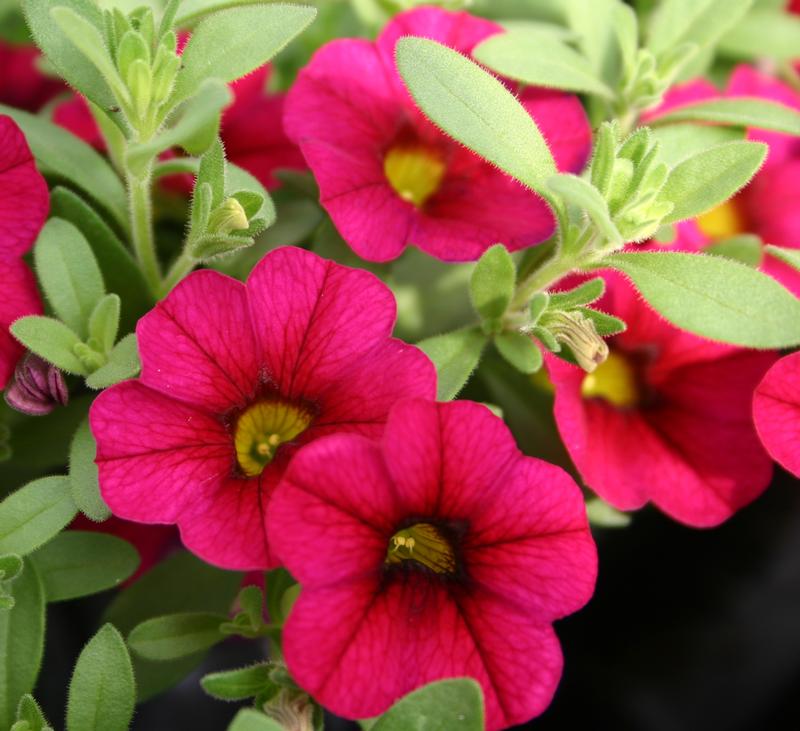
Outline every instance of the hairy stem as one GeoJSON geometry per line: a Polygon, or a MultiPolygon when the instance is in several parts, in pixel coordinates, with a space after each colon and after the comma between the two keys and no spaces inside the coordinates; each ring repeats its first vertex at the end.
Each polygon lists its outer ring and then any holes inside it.
{"type": "Polygon", "coordinates": [[[138,261],[153,294],[158,295],[161,285],[161,273],[156,253],[153,229],[151,193],[151,171],[149,167],[145,174],[137,177],[128,171],[126,178],[129,195],[132,243],[138,261]]]}

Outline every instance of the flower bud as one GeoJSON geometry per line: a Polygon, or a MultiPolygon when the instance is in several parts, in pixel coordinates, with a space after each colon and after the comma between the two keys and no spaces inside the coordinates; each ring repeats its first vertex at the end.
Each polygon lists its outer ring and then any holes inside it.
{"type": "Polygon", "coordinates": [[[236,198],[231,197],[227,199],[210,214],[207,226],[207,230],[212,233],[223,234],[227,234],[233,231],[247,230],[249,226],[248,217],[242,205],[236,198]]]}
{"type": "Polygon", "coordinates": [[[28,353],[17,365],[12,382],[5,394],[5,400],[10,407],[22,413],[34,416],[49,414],[57,405],[66,405],[68,401],[68,390],[62,374],[57,368],[32,353],[28,353]]]}
{"type": "Polygon", "coordinates": [[[286,731],[314,731],[313,717],[314,713],[314,705],[305,693],[284,688],[279,691],[277,695],[264,705],[264,713],[274,720],[286,731]]]}
{"type": "Polygon", "coordinates": [[[569,312],[554,312],[549,314],[546,325],[557,341],[568,346],[580,367],[590,374],[608,357],[609,350],[605,341],[598,335],[593,321],[576,311],[569,312]]]}

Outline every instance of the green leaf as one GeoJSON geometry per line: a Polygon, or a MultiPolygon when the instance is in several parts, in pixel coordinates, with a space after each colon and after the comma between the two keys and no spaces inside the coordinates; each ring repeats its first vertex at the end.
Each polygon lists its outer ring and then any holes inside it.
{"type": "Polygon", "coordinates": [[[438,377],[437,398],[441,401],[451,401],[463,388],[478,365],[487,337],[477,328],[467,328],[425,339],[417,344],[429,357],[435,365],[438,377]]]}
{"type": "Polygon", "coordinates": [[[547,184],[551,191],[567,203],[573,205],[586,212],[597,227],[604,235],[608,241],[618,246],[622,244],[622,237],[611,219],[607,202],[598,189],[584,179],[571,174],[559,174],[548,179],[547,184]]]}
{"type": "Polygon", "coordinates": [[[477,682],[469,678],[456,678],[431,683],[409,694],[395,703],[372,727],[372,731],[408,731],[412,729],[425,729],[425,731],[481,731],[484,727],[484,710],[482,692],[477,682]]]}
{"type": "Polygon", "coordinates": [[[800,344],[800,301],[771,277],[742,264],[722,257],[672,252],[617,253],[604,259],[602,265],[617,269],[628,275],[646,300],[669,321],[680,328],[710,339],[747,347],[768,349],[790,347],[800,344]]]}
{"type": "Polygon", "coordinates": [[[549,302],[550,309],[557,310],[567,310],[582,305],[590,304],[601,298],[605,291],[605,280],[601,277],[596,277],[568,291],[556,291],[550,292],[549,302]]]}
{"type": "Polygon", "coordinates": [[[17,722],[26,722],[28,731],[52,731],[41,709],[31,694],[25,694],[21,698],[17,708],[17,722]]]}
{"type": "Polygon", "coordinates": [[[546,180],[557,172],[552,155],[537,125],[511,92],[496,78],[458,52],[429,39],[405,36],[398,41],[396,51],[399,72],[414,99],[426,115],[445,132],[522,183],[543,194],[547,194],[546,180]]]}
{"type": "Polygon", "coordinates": [[[76,664],[69,689],[67,709],[67,731],[127,731],[133,716],[135,697],[135,681],[130,658],[122,636],[111,624],[105,624],[83,649],[76,664]]]}
{"type": "Polygon", "coordinates": [[[74,347],[81,342],[78,336],[68,327],[59,321],[48,317],[31,315],[23,317],[15,321],[9,329],[16,339],[20,341],[24,346],[61,369],[69,373],[83,375],[87,374],[87,368],[74,353],[74,347]]]}
{"type": "Polygon", "coordinates": [[[238,79],[270,60],[311,23],[316,16],[316,10],[310,7],[275,3],[224,9],[204,19],[194,30],[182,54],[182,68],[178,75],[172,102],[176,103],[195,94],[204,80],[213,77],[228,83],[238,79]]]}
{"type": "Polygon", "coordinates": [[[800,271],[800,251],[793,249],[771,245],[766,245],[766,252],[794,268],[800,271]]]}
{"type": "Polygon", "coordinates": [[[146,621],[136,626],[130,634],[128,640],[131,647],[137,654],[146,659],[157,660],[168,660],[180,658],[209,648],[226,637],[220,630],[220,625],[228,619],[224,615],[200,612],[193,612],[157,617],[146,621]]]}
{"type": "Polygon", "coordinates": [[[521,373],[531,374],[536,372],[542,367],[543,357],[541,352],[530,337],[518,332],[504,332],[496,336],[494,341],[497,349],[503,358],[521,373]]]}
{"type": "Polygon", "coordinates": [[[627,527],[631,522],[631,516],[623,512],[617,510],[607,503],[597,497],[593,497],[587,500],[586,505],[587,516],[591,525],[608,528],[618,528],[627,527]]]}
{"type": "Polygon", "coordinates": [[[754,60],[768,58],[784,61],[790,61],[797,58],[800,45],[800,18],[785,12],[782,7],[780,10],[761,9],[757,8],[746,15],[744,19],[723,36],[718,47],[719,53],[729,57],[750,59],[754,60]]]}
{"type": "Polygon", "coordinates": [[[119,327],[121,303],[117,294],[108,294],[99,301],[92,312],[89,321],[89,338],[93,339],[102,353],[107,353],[113,348],[119,327]]]}
{"type": "Polygon", "coordinates": [[[256,696],[267,687],[270,682],[270,666],[264,663],[248,667],[232,670],[208,674],[201,679],[201,687],[210,695],[221,700],[241,700],[256,696]]]}
{"type": "Polygon", "coordinates": [[[105,293],[103,278],[91,248],[79,230],[70,223],[58,218],[50,218],[41,230],[34,249],[34,259],[38,277],[47,298],[57,316],[81,337],[85,338],[88,332],[88,323],[94,309],[105,293]]]}
{"type": "MultiPolygon", "coordinates": [[[[104,158],[90,146],[66,130],[41,118],[7,106],[0,105],[0,113],[10,116],[22,129],[41,172],[47,176],[70,182],[101,204],[106,211],[111,214],[122,230],[128,230],[127,195],[119,178],[104,158]]],[[[35,5],[41,0],[30,0],[30,5],[35,5]]],[[[63,0],[52,0],[60,4],[63,0]]],[[[41,5],[51,4],[48,0],[41,5]]]]}
{"type": "Polygon", "coordinates": [[[102,14],[93,0],[22,0],[22,9],[34,39],[58,72],[68,83],[100,107],[107,109],[114,107],[116,100],[111,90],[98,69],[70,39],[63,33],[51,12],[52,8],[61,7],[70,9],[89,21],[90,25],[96,29],[102,27],[102,14]]]}
{"type": "Polygon", "coordinates": [[[769,130],[775,131],[800,137],[800,112],[785,105],[762,98],[750,97],[736,97],[738,98],[717,99],[681,106],[652,121],[654,125],[668,124],[676,122],[705,122],[769,130]]]}
{"type": "Polygon", "coordinates": [[[78,508],[93,521],[101,522],[111,517],[111,512],[100,495],[98,477],[98,470],[94,460],[96,455],[96,443],[90,429],[88,418],[81,423],[76,431],[71,443],[69,461],[69,477],[72,496],[78,508]]]}
{"type": "Polygon", "coordinates": [[[0,556],[0,582],[4,582],[13,581],[21,572],[23,568],[23,560],[18,554],[7,554],[0,556]]]}
{"type": "Polygon", "coordinates": [[[717,146],[688,158],[673,168],[660,194],[660,199],[674,203],[674,210],[661,222],[665,224],[693,218],[706,212],[727,200],[748,183],[761,166],[767,154],[767,146],[762,143],[746,141],[736,141],[717,146]]]}
{"type": "Polygon", "coordinates": [[[31,556],[42,581],[48,603],[62,601],[93,594],[118,586],[135,572],[139,564],[139,556],[135,548],[123,539],[107,534],[84,531],[71,530],[61,533],[31,556]]]}
{"type": "Polygon", "coordinates": [[[735,260],[752,267],[759,267],[763,259],[764,251],[763,243],[759,237],[754,235],[745,234],[714,242],[703,249],[703,253],[725,257],[735,260]]]}
{"type": "Polygon", "coordinates": [[[22,696],[32,691],[39,671],[44,647],[45,617],[45,599],[41,584],[35,568],[27,560],[22,573],[10,587],[15,602],[12,609],[0,612],[0,728],[10,728],[15,718],[17,706],[22,696]]]}
{"type": "Polygon", "coordinates": [[[239,711],[226,731],[281,731],[285,728],[264,714],[252,709],[247,708],[239,711]]]}
{"type": "Polygon", "coordinates": [[[124,334],[133,330],[138,319],[153,306],[154,302],[149,293],[149,287],[140,269],[127,249],[112,230],[90,205],[69,189],[57,186],[51,193],[50,206],[52,215],[69,221],[81,232],[91,247],[102,274],[107,290],[120,296],[121,300],[120,329],[124,334]]]}
{"type": "Polygon", "coordinates": [[[101,389],[136,376],[141,367],[135,333],[131,333],[119,341],[109,354],[107,363],[96,370],[86,378],[86,385],[93,389],[101,389]]]}
{"type": "Polygon", "coordinates": [[[223,202],[225,195],[225,171],[226,163],[223,146],[218,137],[201,158],[195,184],[195,190],[206,183],[210,186],[211,193],[209,209],[215,208],[223,202]]]}
{"type": "Polygon", "coordinates": [[[603,312],[587,307],[578,307],[577,310],[593,322],[598,335],[602,337],[607,337],[615,335],[625,331],[627,327],[626,323],[620,319],[603,312]]]}
{"type": "Polygon", "coordinates": [[[50,540],[74,518],[77,509],[71,496],[69,479],[63,476],[41,478],[25,485],[4,499],[0,505],[0,554],[15,553],[24,556],[50,540]]]}
{"type": "Polygon", "coordinates": [[[479,259],[472,274],[470,282],[470,295],[474,307],[481,317],[489,320],[501,317],[505,312],[513,296],[516,279],[516,267],[507,249],[501,244],[496,244],[488,249],[479,259]]]}
{"type": "Polygon", "coordinates": [[[726,143],[745,139],[745,131],[741,129],[725,127],[688,124],[674,124],[652,128],[653,138],[659,142],[658,154],[660,159],[673,167],[679,163],[701,152],[726,143]]]}
{"type": "Polygon", "coordinates": [[[613,97],[613,91],[598,78],[590,62],[581,54],[557,38],[548,36],[536,31],[512,30],[505,33],[491,36],[476,47],[472,54],[475,59],[504,77],[512,79],[531,85],[594,94],[607,98],[613,97]]]}

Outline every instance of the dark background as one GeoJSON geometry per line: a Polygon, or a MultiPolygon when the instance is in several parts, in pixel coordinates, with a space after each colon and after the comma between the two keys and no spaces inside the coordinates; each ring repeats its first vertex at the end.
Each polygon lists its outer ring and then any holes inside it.
{"type": "MultiPolygon", "coordinates": [[[[800,481],[780,472],[774,484],[759,500],[719,528],[707,532],[682,527],[650,509],[638,513],[629,528],[596,530],[600,556],[600,573],[595,597],[583,611],[556,624],[565,654],[565,672],[553,704],[541,718],[518,729],[570,729],[585,725],[593,729],[639,729],[647,731],[776,731],[800,729],[800,481]]],[[[253,644],[233,640],[213,650],[202,668],[176,688],[140,706],[133,728],[137,731],[223,731],[237,706],[210,699],[197,685],[202,673],[235,667],[257,659],[253,644]]],[[[57,729],[65,708],[66,682],[82,645],[96,631],[107,597],[48,606],[48,651],[36,694],[57,729]]],[[[356,726],[330,719],[325,727],[331,731],[348,731],[356,726]]]]}

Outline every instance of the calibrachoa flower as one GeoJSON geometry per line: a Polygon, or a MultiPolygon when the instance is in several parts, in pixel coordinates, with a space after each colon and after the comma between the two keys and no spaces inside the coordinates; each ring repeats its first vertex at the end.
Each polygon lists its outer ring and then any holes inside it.
{"type": "MultiPolygon", "coordinates": [[[[409,243],[443,260],[461,261],[477,259],[487,247],[501,240],[514,251],[547,239],[555,228],[552,216],[543,200],[446,136],[422,116],[403,85],[395,66],[394,49],[398,38],[407,35],[428,37],[468,54],[479,41],[502,30],[497,24],[460,12],[451,12],[436,8],[421,8],[396,15],[373,43],[359,39],[334,40],[319,50],[299,75],[287,98],[285,121],[287,132],[299,145],[320,186],[321,200],[346,242],[363,258],[382,262],[398,257],[409,243]]],[[[576,172],[583,168],[591,147],[591,130],[578,98],[572,95],[528,87],[519,98],[544,133],[560,169],[576,172]]]]}
{"type": "Polygon", "coordinates": [[[11,44],[0,40],[0,103],[32,112],[36,112],[46,103],[66,88],[62,80],[44,75],[37,67],[41,60],[41,54],[35,46],[27,44],[11,44]]]}
{"type": "Polygon", "coordinates": [[[371,274],[323,260],[312,253],[288,247],[267,254],[244,284],[209,269],[191,274],[138,323],[137,334],[142,363],[141,377],[109,388],[95,400],[89,416],[98,445],[97,458],[102,495],[113,512],[121,518],[149,523],[177,523],[185,546],[205,560],[227,568],[252,569],[277,565],[263,521],[272,492],[297,447],[329,434],[344,431],[379,437],[391,404],[401,396],[435,397],[435,371],[422,351],[390,337],[395,318],[395,304],[390,290],[371,274]]]}
{"type": "Polygon", "coordinates": [[[615,507],[624,510],[638,509],[650,501],[667,514],[688,525],[700,527],[717,525],[757,497],[767,487],[772,473],[771,461],[761,445],[752,422],[751,399],[756,385],[777,357],[771,352],[751,351],[711,342],[674,328],[649,308],[621,276],[607,273],[608,290],[599,307],[625,320],[629,330],[609,340],[610,356],[591,374],[554,357],[548,360],[548,371],[555,388],[555,416],[559,430],[571,457],[587,485],[615,507]]]}
{"type": "MultiPolygon", "coordinates": [[[[766,244],[800,249],[800,140],[795,136],[762,130],[750,129],[747,138],[769,144],[769,153],[765,164],[749,185],[735,197],[694,221],[680,224],[680,239],[686,248],[700,249],[712,242],[747,233],[753,233],[761,237],[766,244]]],[[[800,95],[787,85],[746,65],[735,68],[724,94],[706,80],[697,80],[675,88],[666,95],[664,105],[647,116],[651,118],[685,105],[715,98],[756,97],[775,102],[800,111],[800,95]]],[[[800,273],[766,253],[762,268],[800,296],[800,273]]]]}
{"type": "Polygon", "coordinates": [[[800,351],[783,358],[773,365],[756,389],[753,404],[753,409],[756,427],[763,443],[770,455],[787,470],[800,477],[800,351]]]}
{"type": "Polygon", "coordinates": [[[581,608],[592,595],[596,576],[596,555],[580,490],[562,469],[520,453],[508,428],[484,406],[470,402],[434,403],[410,398],[393,407],[380,443],[355,435],[335,435],[303,448],[293,460],[273,499],[267,522],[279,556],[303,588],[282,633],[285,658],[293,678],[327,708],[349,718],[367,718],[383,712],[402,695],[432,680],[469,675],[481,684],[485,696],[488,730],[503,728],[540,714],[549,704],[561,674],[563,659],[551,622],[581,608]]]}
{"type": "Polygon", "coordinates": [[[49,208],[49,196],[46,182],[38,171],[23,133],[11,118],[0,116],[0,389],[4,388],[24,350],[8,331],[9,325],[23,315],[41,313],[42,307],[33,274],[21,258],[32,246],[47,216],[49,208]]]}

